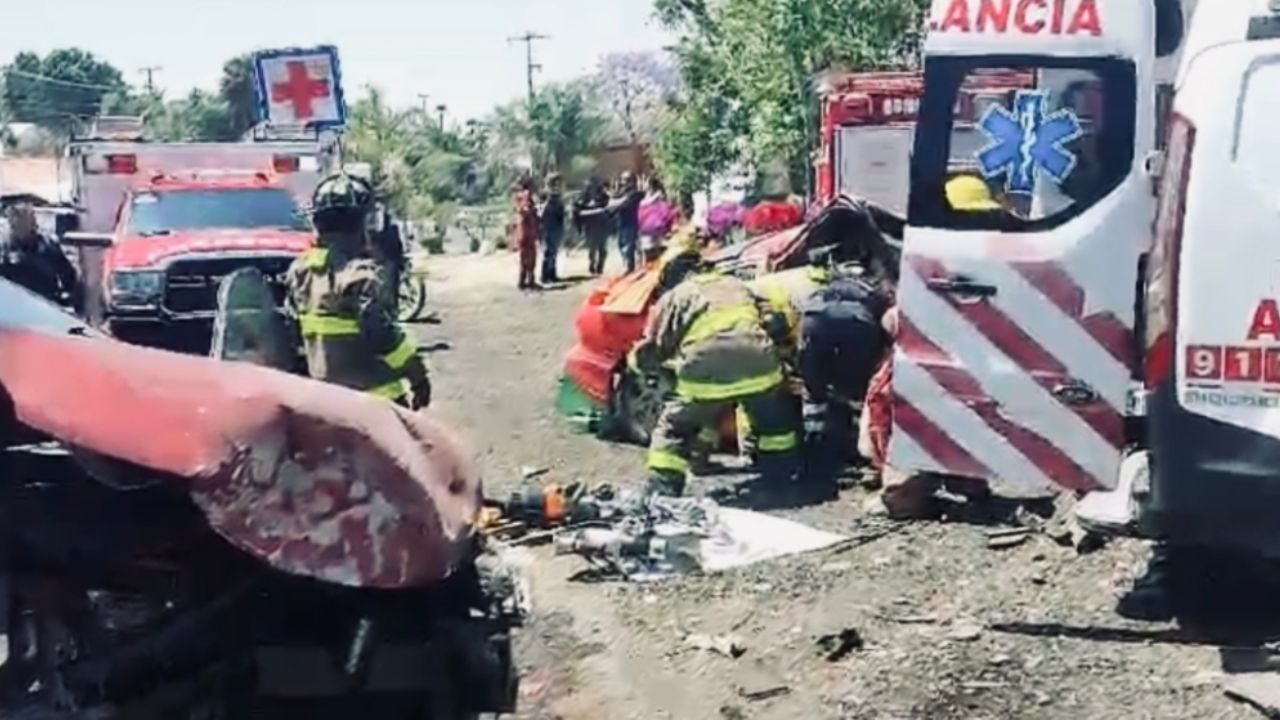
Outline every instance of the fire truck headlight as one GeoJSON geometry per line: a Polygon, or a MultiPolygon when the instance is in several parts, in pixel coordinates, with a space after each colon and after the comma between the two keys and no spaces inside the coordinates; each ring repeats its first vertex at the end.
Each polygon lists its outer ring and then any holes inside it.
{"type": "Polygon", "coordinates": [[[111,294],[114,305],[121,306],[154,306],[162,294],[165,274],[161,271],[121,271],[113,274],[111,282],[111,294]]]}

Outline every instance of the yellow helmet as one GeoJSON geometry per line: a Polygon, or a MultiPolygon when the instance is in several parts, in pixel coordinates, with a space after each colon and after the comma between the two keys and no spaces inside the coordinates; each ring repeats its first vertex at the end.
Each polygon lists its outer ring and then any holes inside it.
{"type": "Polygon", "coordinates": [[[986,183],[978,177],[971,175],[961,175],[951,180],[946,184],[945,191],[948,202],[953,210],[964,212],[980,212],[998,210],[1002,207],[993,199],[986,183]]]}

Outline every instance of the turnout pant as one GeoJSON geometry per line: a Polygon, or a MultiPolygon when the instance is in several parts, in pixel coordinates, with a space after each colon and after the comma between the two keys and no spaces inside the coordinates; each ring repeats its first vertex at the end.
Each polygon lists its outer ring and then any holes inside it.
{"type": "Polygon", "coordinates": [[[758,469],[766,477],[787,480],[794,473],[799,441],[790,397],[782,386],[748,397],[706,401],[677,397],[668,400],[660,416],[652,438],[648,459],[648,465],[656,490],[677,496],[683,494],[701,433],[736,406],[741,406],[750,420],[755,439],[758,469]]]}

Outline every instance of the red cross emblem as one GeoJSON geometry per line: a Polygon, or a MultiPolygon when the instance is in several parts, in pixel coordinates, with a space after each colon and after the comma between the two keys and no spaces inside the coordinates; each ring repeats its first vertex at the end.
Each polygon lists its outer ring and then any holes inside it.
{"type": "Polygon", "coordinates": [[[311,77],[304,62],[300,60],[291,60],[286,63],[288,78],[284,83],[276,83],[271,86],[272,101],[276,103],[289,103],[293,106],[295,118],[305,120],[315,116],[314,101],[330,97],[331,93],[328,81],[311,77]]]}

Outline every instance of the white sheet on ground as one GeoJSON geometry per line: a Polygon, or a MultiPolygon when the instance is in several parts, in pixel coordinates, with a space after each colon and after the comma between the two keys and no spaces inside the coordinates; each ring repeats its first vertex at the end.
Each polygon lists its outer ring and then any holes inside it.
{"type": "Polygon", "coordinates": [[[823,532],[799,523],[757,512],[721,507],[716,510],[717,516],[709,537],[703,539],[700,545],[700,563],[704,572],[715,572],[741,567],[755,563],[826,548],[845,540],[844,536],[823,532]]]}

